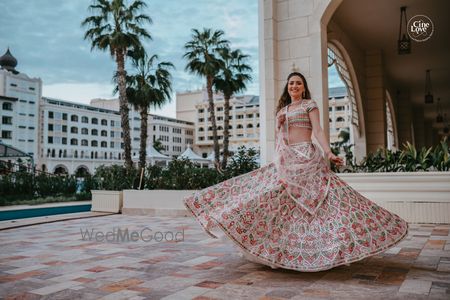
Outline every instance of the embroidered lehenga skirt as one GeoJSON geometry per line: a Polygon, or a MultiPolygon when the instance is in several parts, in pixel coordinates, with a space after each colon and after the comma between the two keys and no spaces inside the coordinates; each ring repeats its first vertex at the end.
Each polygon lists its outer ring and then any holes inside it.
{"type": "Polygon", "coordinates": [[[403,219],[379,206],[363,196],[330,171],[317,146],[310,142],[290,145],[285,150],[276,149],[281,153],[274,162],[261,168],[199,191],[184,200],[186,206],[209,234],[215,237],[211,230],[217,226],[239,247],[250,260],[276,268],[282,268],[310,272],[324,270],[357,261],[381,252],[398,243],[407,233],[408,225],[403,219]]]}

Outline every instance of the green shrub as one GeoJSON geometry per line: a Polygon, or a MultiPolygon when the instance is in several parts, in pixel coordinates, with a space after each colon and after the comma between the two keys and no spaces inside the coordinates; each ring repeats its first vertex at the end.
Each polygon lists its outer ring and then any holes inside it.
{"type": "Polygon", "coordinates": [[[96,169],[94,177],[95,184],[95,188],[101,190],[117,190],[132,189],[136,187],[139,179],[138,174],[138,170],[134,168],[130,169],[125,168],[125,166],[117,165],[106,166],[102,165],[96,169]]]}
{"type": "MultiPolygon", "coordinates": [[[[411,144],[408,142],[405,143],[402,150],[394,151],[386,149],[378,149],[375,153],[371,153],[366,157],[359,164],[353,163],[353,160],[347,158],[352,158],[353,153],[350,156],[346,150],[346,157],[349,164],[339,169],[332,165],[334,171],[347,172],[406,172],[429,171],[450,171],[449,147],[446,137],[436,146],[427,148],[423,146],[419,151],[411,144]]],[[[335,154],[337,154],[337,149],[333,149],[335,154]]]]}

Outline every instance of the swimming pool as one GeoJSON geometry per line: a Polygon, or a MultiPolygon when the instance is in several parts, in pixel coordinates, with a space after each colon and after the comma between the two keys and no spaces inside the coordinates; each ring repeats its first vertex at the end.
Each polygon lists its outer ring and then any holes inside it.
{"type": "Polygon", "coordinates": [[[0,211],[0,221],[6,221],[8,220],[19,219],[37,217],[52,215],[74,213],[90,211],[91,209],[91,204],[82,204],[78,205],[57,206],[49,207],[31,208],[11,210],[6,210],[0,211]]]}

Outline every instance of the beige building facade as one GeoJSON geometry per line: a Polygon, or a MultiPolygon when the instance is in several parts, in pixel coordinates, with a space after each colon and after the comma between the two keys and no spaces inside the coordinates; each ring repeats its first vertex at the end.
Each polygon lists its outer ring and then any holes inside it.
{"type": "MultiPolygon", "coordinates": [[[[242,96],[235,96],[230,99],[230,124],[229,122],[230,141],[229,146],[231,151],[236,151],[241,145],[250,148],[260,149],[260,126],[259,97],[251,95],[244,95],[242,96]]],[[[176,115],[177,119],[186,120],[195,123],[194,151],[205,158],[212,154],[213,148],[212,126],[208,108],[209,106],[205,89],[177,93],[176,104],[176,115]]],[[[215,111],[216,121],[218,132],[219,144],[223,144],[224,114],[224,100],[222,95],[218,94],[214,94],[215,111]]]]}

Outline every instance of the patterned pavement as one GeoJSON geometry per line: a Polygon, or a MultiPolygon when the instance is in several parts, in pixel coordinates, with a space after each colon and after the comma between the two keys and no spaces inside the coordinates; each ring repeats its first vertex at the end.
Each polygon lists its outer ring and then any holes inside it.
{"type": "Polygon", "coordinates": [[[379,255],[349,265],[318,273],[304,273],[270,268],[249,262],[240,256],[234,245],[225,238],[211,239],[193,219],[184,217],[170,218],[118,215],[72,220],[0,231],[0,298],[11,299],[240,299],[450,299],[450,225],[410,225],[409,235],[397,246],[379,255]]]}

